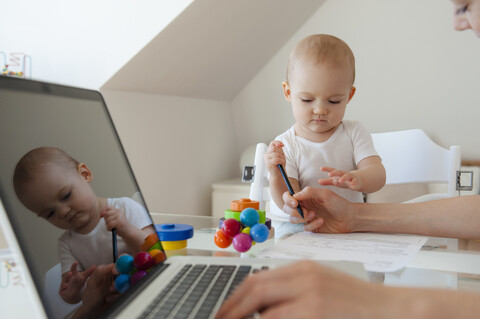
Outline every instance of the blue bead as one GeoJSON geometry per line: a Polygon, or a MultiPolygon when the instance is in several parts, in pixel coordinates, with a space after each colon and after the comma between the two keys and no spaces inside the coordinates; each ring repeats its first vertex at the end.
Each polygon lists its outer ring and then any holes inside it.
{"type": "Polygon", "coordinates": [[[132,270],[134,265],[133,264],[134,259],[132,256],[128,255],[121,255],[117,260],[115,266],[116,264],[116,268],[120,274],[129,274],[131,270],[132,270]]]}
{"type": "Polygon", "coordinates": [[[269,233],[268,227],[266,225],[262,224],[257,224],[253,226],[252,226],[250,230],[250,235],[255,242],[260,243],[261,243],[267,240],[269,233]]]}
{"type": "Polygon", "coordinates": [[[125,274],[120,274],[115,280],[115,289],[121,293],[123,293],[129,289],[131,285],[130,284],[130,276],[125,274]]]}
{"type": "Polygon", "coordinates": [[[244,226],[249,227],[251,227],[259,222],[260,217],[258,212],[256,209],[249,207],[250,208],[246,208],[241,212],[240,216],[240,220],[244,226]]]}

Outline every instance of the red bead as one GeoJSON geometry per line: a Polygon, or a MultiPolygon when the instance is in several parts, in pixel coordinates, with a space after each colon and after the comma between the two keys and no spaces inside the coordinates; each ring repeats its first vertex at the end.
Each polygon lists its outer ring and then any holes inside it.
{"type": "Polygon", "coordinates": [[[137,253],[135,257],[134,258],[134,265],[137,269],[142,270],[146,270],[152,267],[155,263],[152,257],[148,252],[142,252],[144,251],[137,253]]]}
{"type": "Polygon", "coordinates": [[[242,227],[240,222],[237,220],[233,218],[229,218],[224,221],[221,228],[226,237],[232,238],[236,235],[241,232],[242,227]]]}

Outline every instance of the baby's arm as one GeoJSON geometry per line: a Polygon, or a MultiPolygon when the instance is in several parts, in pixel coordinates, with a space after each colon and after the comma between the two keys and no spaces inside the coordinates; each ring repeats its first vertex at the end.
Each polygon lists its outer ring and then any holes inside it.
{"type": "Polygon", "coordinates": [[[386,173],[379,156],[371,156],[361,160],[357,166],[357,170],[347,172],[330,167],[322,167],[321,170],[329,173],[329,178],[325,179],[319,179],[318,181],[320,185],[331,185],[343,188],[347,188],[353,190],[365,193],[370,193],[378,191],[385,185],[386,173]]]}
{"type": "Polygon", "coordinates": [[[70,270],[62,275],[62,281],[60,287],[59,293],[63,300],[68,303],[72,304],[76,304],[82,300],[82,291],[86,281],[95,269],[95,265],[91,267],[85,271],[81,272],[77,271],[78,262],[76,260],[72,265],[70,270]]]}
{"type": "MultiPolygon", "coordinates": [[[[266,151],[264,155],[265,164],[267,169],[269,173],[269,185],[272,198],[278,208],[282,209],[284,204],[282,196],[288,190],[282,175],[280,171],[277,166],[278,163],[285,167],[286,163],[285,155],[282,148],[284,146],[282,142],[278,141],[272,141],[266,151]]],[[[295,193],[301,189],[297,180],[292,178],[289,178],[290,183],[295,193]]]]}
{"type": "Polygon", "coordinates": [[[125,242],[128,247],[132,250],[136,252],[140,252],[140,247],[144,241],[147,236],[151,233],[155,231],[152,225],[149,225],[141,229],[138,228],[130,223],[127,219],[124,212],[122,210],[112,207],[107,207],[102,211],[100,216],[104,218],[108,229],[110,231],[114,228],[116,228],[118,234],[125,242]]]}

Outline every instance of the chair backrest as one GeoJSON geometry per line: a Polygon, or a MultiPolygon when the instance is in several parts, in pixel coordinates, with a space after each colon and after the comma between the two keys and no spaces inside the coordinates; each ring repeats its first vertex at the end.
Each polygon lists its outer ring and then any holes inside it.
{"type": "Polygon", "coordinates": [[[386,184],[423,183],[448,183],[448,196],[458,196],[459,192],[456,190],[457,174],[461,167],[460,146],[452,146],[448,149],[441,147],[430,139],[423,130],[419,129],[408,130],[379,133],[372,134],[373,142],[376,150],[382,159],[382,162],[386,170],[386,184]]]}

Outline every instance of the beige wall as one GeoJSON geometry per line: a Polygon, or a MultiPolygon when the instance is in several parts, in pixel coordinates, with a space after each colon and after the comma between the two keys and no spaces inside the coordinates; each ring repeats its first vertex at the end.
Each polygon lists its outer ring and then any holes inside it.
{"type": "Polygon", "coordinates": [[[229,103],[216,101],[106,90],[103,93],[115,124],[149,209],[154,212],[199,215],[211,215],[211,185],[217,181],[230,178],[238,174],[238,163],[239,151],[236,145],[229,103]]]}
{"type": "Polygon", "coordinates": [[[340,37],[350,45],[356,56],[357,70],[357,93],[347,108],[346,118],[360,120],[373,132],[378,132],[414,128],[422,128],[438,143],[444,146],[461,144],[463,158],[480,160],[480,150],[477,138],[480,132],[478,124],[480,117],[480,62],[479,58],[480,42],[471,31],[460,33],[453,30],[451,24],[452,5],[449,1],[427,0],[408,0],[396,1],[374,0],[328,0],[258,73],[232,103],[239,144],[243,148],[260,140],[267,142],[293,124],[293,119],[290,108],[283,98],[281,84],[284,79],[287,59],[290,49],[304,36],[315,33],[329,33],[340,37]],[[249,118],[252,129],[244,133],[243,124],[249,118]]]}

